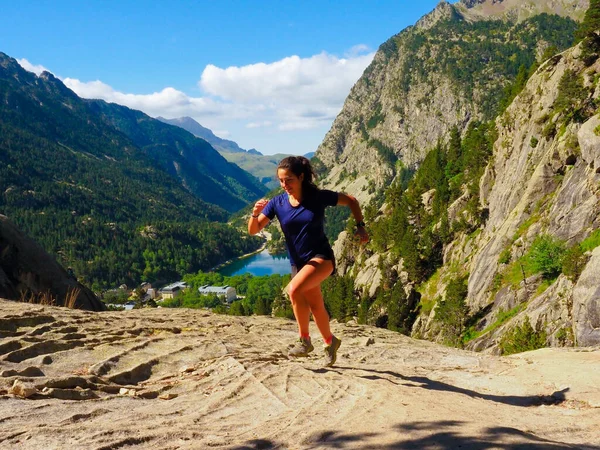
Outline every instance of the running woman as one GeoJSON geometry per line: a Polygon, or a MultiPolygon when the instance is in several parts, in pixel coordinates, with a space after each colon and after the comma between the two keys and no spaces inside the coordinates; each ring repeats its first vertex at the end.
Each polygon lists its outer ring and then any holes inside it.
{"type": "Polygon", "coordinates": [[[270,200],[262,199],[255,203],[248,225],[248,233],[253,235],[259,232],[276,216],[279,221],[284,235],[291,266],[292,280],[288,286],[288,290],[299,331],[299,339],[294,347],[287,353],[291,357],[305,357],[314,350],[309,333],[309,324],[311,312],[325,344],[325,365],[329,367],[335,363],[341,340],[331,333],[329,321],[329,316],[325,308],[321,287],[322,282],[335,271],[335,260],[333,251],[324,231],[324,211],[327,206],[343,205],[349,207],[356,222],[356,235],[362,244],[369,240],[360,206],[355,198],[344,193],[320,189],[314,183],[314,173],[309,160],[300,156],[289,156],[280,162],[277,169],[277,175],[281,186],[285,192],[270,200]]]}

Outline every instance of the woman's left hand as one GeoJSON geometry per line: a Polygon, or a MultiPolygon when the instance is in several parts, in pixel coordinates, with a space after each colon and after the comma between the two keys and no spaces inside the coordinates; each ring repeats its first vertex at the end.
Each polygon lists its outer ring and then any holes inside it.
{"type": "Polygon", "coordinates": [[[369,240],[369,236],[365,228],[363,227],[357,227],[356,232],[355,230],[354,236],[359,238],[360,239],[360,243],[363,244],[367,243],[369,240]]]}

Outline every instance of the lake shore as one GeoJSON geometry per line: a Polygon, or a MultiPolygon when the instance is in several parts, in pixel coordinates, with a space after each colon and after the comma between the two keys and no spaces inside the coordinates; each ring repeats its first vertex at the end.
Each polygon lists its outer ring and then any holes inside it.
{"type": "Polygon", "coordinates": [[[264,235],[264,240],[261,246],[256,250],[232,259],[226,261],[210,269],[210,272],[217,272],[226,266],[242,259],[244,259],[262,252],[267,248],[268,241],[271,240],[271,234],[263,230],[260,234],[264,235]]]}

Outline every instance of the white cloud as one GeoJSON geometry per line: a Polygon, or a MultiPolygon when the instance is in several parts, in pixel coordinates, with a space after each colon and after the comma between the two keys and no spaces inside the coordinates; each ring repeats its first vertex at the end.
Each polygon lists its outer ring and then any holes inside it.
{"type": "Polygon", "coordinates": [[[35,65],[29,62],[27,59],[23,58],[24,59],[17,59],[17,62],[26,70],[30,72],[32,72],[39,76],[42,72],[46,71],[51,72],[43,66],[41,65],[35,65]]]}
{"type": "Polygon", "coordinates": [[[260,63],[239,67],[220,68],[209,64],[203,72],[199,84],[202,89],[216,98],[246,106],[251,109],[262,106],[262,120],[254,120],[246,126],[252,128],[265,121],[276,123],[279,130],[294,130],[315,128],[331,122],[339,112],[347,95],[364,70],[372,60],[374,53],[363,54],[367,46],[356,46],[349,52],[356,55],[342,59],[324,52],[308,58],[291,56],[269,64],[260,63]]]}
{"type": "Polygon", "coordinates": [[[110,86],[98,80],[89,82],[83,82],[77,79],[65,78],[63,83],[81,97],[91,99],[100,99],[119,104],[142,111],[152,116],[163,116],[169,118],[187,116],[202,118],[208,116],[212,117],[221,116],[231,117],[235,112],[231,106],[223,102],[218,102],[212,99],[203,97],[191,97],[186,94],[171,87],[164,88],[162,91],[149,94],[128,94],[117,91],[110,86]]]}
{"type": "Polygon", "coordinates": [[[272,122],[270,121],[263,121],[261,122],[251,122],[246,124],[246,128],[251,128],[249,129],[256,128],[270,127],[272,124],[272,122]]]}
{"type": "Polygon", "coordinates": [[[207,93],[226,99],[241,102],[255,101],[279,103],[289,101],[338,103],[346,97],[350,88],[360,76],[372,59],[373,54],[363,55],[352,58],[338,58],[325,52],[308,58],[301,58],[297,56],[291,56],[270,64],[260,63],[239,67],[220,68],[209,64],[202,73],[200,85],[207,93]]]}
{"type": "MultiPolygon", "coordinates": [[[[208,128],[234,131],[230,137],[244,145],[242,136],[250,136],[253,130],[252,141],[244,143],[256,148],[254,141],[264,135],[263,129],[283,133],[316,131],[311,136],[308,151],[314,150],[319,143],[314,140],[322,138],[323,130],[328,128],[340,110],[351,88],[372,60],[374,54],[365,45],[358,45],[349,50],[345,59],[324,52],[307,58],[292,56],[270,63],[259,63],[237,67],[220,68],[213,65],[206,66],[198,83],[205,95],[194,97],[172,87],[166,87],[160,91],[147,94],[133,94],[121,92],[99,80],[87,82],[72,78],[65,78],[61,80],[80,97],[91,99],[101,99],[142,111],[149,115],[170,118],[190,116],[208,128]]],[[[47,68],[22,59],[18,62],[26,69],[39,74],[47,68]]],[[[214,132],[224,137],[229,136],[227,131],[214,132]]],[[[294,140],[300,142],[299,134],[294,134],[294,140]]]]}

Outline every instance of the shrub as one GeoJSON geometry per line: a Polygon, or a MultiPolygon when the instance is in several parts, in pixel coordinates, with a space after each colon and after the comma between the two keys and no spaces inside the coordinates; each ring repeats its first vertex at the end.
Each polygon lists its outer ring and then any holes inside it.
{"type": "Polygon", "coordinates": [[[510,319],[518,314],[527,305],[521,304],[507,311],[502,308],[498,313],[496,321],[482,330],[478,331],[473,327],[468,328],[463,334],[462,339],[464,344],[465,344],[472,340],[477,338],[482,335],[495,330],[510,319]]]}
{"type": "Polygon", "coordinates": [[[499,346],[503,354],[508,355],[533,350],[545,347],[547,336],[545,331],[536,331],[531,325],[528,317],[526,317],[522,325],[518,325],[509,333],[504,336],[501,340],[499,346]]]}
{"type": "Polygon", "coordinates": [[[554,104],[554,106],[558,112],[567,111],[571,114],[574,114],[574,111],[578,109],[577,106],[587,97],[588,93],[584,86],[582,77],[572,70],[566,70],[561,78],[558,88],[559,92],[554,104]]]}
{"type": "Polygon", "coordinates": [[[562,271],[568,278],[574,282],[576,282],[581,274],[586,263],[587,259],[582,249],[581,245],[576,244],[565,252],[562,261],[562,271]]]}
{"type": "Polygon", "coordinates": [[[372,117],[368,120],[366,125],[367,129],[371,129],[376,127],[379,124],[384,122],[385,120],[385,113],[382,113],[382,107],[380,103],[377,103],[377,104],[373,113],[372,117]]]}
{"type": "Polygon", "coordinates": [[[574,342],[574,338],[573,331],[571,327],[566,325],[558,330],[555,336],[560,345],[565,346],[569,345],[573,346],[574,342]]]}
{"type": "Polygon", "coordinates": [[[583,252],[591,251],[597,247],[600,246],[600,229],[597,229],[592,233],[585,239],[580,244],[583,252]]]}
{"type": "Polygon", "coordinates": [[[244,307],[241,301],[234,301],[230,306],[229,310],[229,314],[232,315],[238,316],[242,316],[246,315],[246,312],[244,307]]]}
{"type": "Polygon", "coordinates": [[[549,122],[543,129],[541,134],[543,138],[548,139],[552,139],[555,137],[556,133],[556,124],[553,122],[549,122]]]}
{"type": "Polygon", "coordinates": [[[219,304],[219,305],[213,308],[212,307],[212,312],[218,314],[227,314],[228,310],[226,306],[222,304],[219,304]]]}
{"type": "Polygon", "coordinates": [[[533,242],[528,254],[529,266],[534,273],[542,273],[543,277],[547,279],[554,278],[558,276],[562,270],[562,260],[565,250],[563,242],[549,235],[539,235],[533,242]]]}
{"type": "Polygon", "coordinates": [[[532,136],[530,142],[531,147],[533,148],[537,147],[537,145],[539,142],[539,140],[534,136],[532,136]]]}
{"type": "Polygon", "coordinates": [[[498,262],[500,263],[498,264],[507,264],[510,262],[511,258],[511,251],[510,247],[507,247],[500,253],[498,262]]]}

